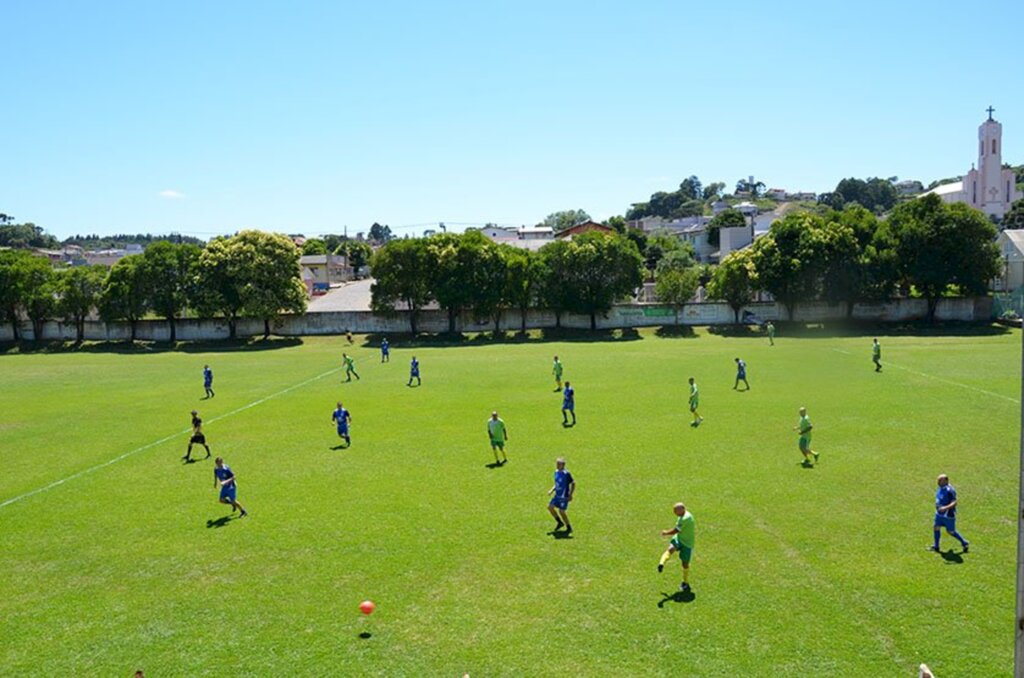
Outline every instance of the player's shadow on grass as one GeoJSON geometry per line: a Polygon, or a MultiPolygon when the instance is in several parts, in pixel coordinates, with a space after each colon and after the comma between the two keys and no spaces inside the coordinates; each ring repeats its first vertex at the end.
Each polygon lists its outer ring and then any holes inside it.
{"type": "Polygon", "coordinates": [[[696,597],[692,590],[690,591],[677,591],[671,594],[666,593],[662,593],[663,598],[656,604],[660,608],[664,608],[665,604],[669,602],[687,604],[695,601],[696,597]]]}
{"type": "Polygon", "coordinates": [[[361,639],[369,639],[372,637],[372,633],[364,631],[364,632],[359,633],[358,636],[361,639]]]}
{"type": "Polygon", "coordinates": [[[207,528],[220,528],[225,526],[232,520],[232,516],[226,515],[214,520],[212,519],[207,520],[206,525],[207,528]]]}
{"type": "Polygon", "coordinates": [[[333,451],[344,450],[349,448],[351,444],[342,443],[335,446],[330,447],[329,449],[333,451]]]}
{"type": "Polygon", "coordinates": [[[554,530],[547,533],[548,535],[553,537],[556,540],[562,540],[573,539],[572,533],[564,531],[554,530]]]}
{"type": "Polygon", "coordinates": [[[963,564],[964,561],[961,554],[951,550],[948,551],[941,551],[940,554],[946,564],[963,564]]]}
{"type": "Polygon", "coordinates": [[[500,462],[491,462],[486,464],[485,463],[485,468],[493,470],[493,469],[497,469],[501,468],[505,465],[500,462]]]}
{"type": "Polygon", "coordinates": [[[802,460],[804,461],[799,462],[799,466],[804,469],[811,470],[816,469],[816,465],[806,460],[802,460]]]}

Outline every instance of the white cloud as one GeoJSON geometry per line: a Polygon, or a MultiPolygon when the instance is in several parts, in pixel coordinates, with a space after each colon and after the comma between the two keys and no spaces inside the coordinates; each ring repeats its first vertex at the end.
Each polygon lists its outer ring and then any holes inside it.
{"type": "Polygon", "coordinates": [[[163,198],[168,199],[181,199],[185,197],[183,193],[179,191],[172,189],[167,189],[159,192],[158,195],[163,198]]]}

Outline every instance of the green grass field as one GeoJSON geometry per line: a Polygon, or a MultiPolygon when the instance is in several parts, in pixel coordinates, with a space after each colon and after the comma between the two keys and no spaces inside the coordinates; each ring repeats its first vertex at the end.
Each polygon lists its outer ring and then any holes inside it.
{"type": "Polygon", "coordinates": [[[650,330],[626,338],[410,347],[394,337],[390,365],[369,345],[354,348],[362,381],[341,384],[341,338],[310,338],[231,348],[211,345],[174,351],[90,349],[70,352],[0,354],[0,455],[0,668],[1,674],[128,676],[139,667],[148,675],[469,675],[910,676],[923,660],[942,676],[1010,676],[1012,661],[1020,380],[1020,331],[968,327],[969,335],[882,335],[884,372],[876,375],[870,362],[870,335],[781,334],[773,348],[761,337],[661,336],[650,330]],[[219,521],[231,510],[217,503],[210,461],[182,465],[192,408],[204,415],[209,443],[237,473],[240,500],[252,514],[244,520],[219,521]],[[655,568],[678,500],[684,500],[698,521],[691,598],[678,596],[678,560],[659,575],[655,568]],[[948,472],[961,497],[959,528],[972,544],[969,555],[929,553],[936,476],[948,472]],[[553,539],[546,495],[559,454],[577,479],[573,539],[553,539]],[[564,430],[549,365],[557,353],[577,391],[578,427],[564,430]],[[484,422],[495,407],[510,427],[509,465],[493,470],[484,422]],[[800,405],[808,406],[821,461],[815,469],[802,468],[793,430],[800,405]],[[353,446],[341,451],[329,416],[338,398],[353,412],[353,446]],[[689,428],[686,377],[698,378],[705,424],[689,428]],[[732,391],[736,355],[748,361],[751,392],[732,391]],[[215,371],[217,397],[204,402],[201,369],[208,361],[215,371]],[[422,361],[423,387],[405,387],[411,354],[422,361]],[[364,598],[377,602],[377,612],[363,621],[357,607],[364,598]]]}

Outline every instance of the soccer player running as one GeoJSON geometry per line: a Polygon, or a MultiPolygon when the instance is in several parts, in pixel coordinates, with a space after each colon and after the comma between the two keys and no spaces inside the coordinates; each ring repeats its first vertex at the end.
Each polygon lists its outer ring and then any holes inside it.
{"type": "Polygon", "coordinates": [[[351,382],[353,374],[358,381],[360,378],[355,369],[354,359],[346,353],[343,353],[343,364],[345,368],[346,376],[346,382],[351,382]]]}
{"type": "Polygon", "coordinates": [[[503,420],[499,418],[497,411],[494,411],[487,423],[488,434],[492,450],[495,457],[495,464],[501,466],[508,461],[505,452],[505,444],[509,438],[507,428],[503,420]],[[499,459],[499,450],[501,453],[501,459],[499,459]]]}
{"type": "Polygon", "coordinates": [[[205,365],[203,370],[204,386],[207,399],[214,397],[215,394],[212,387],[213,379],[213,373],[209,365],[205,365]]]}
{"type": "Polygon", "coordinates": [[[563,416],[563,426],[575,426],[576,422],[574,393],[574,389],[571,386],[570,382],[566,381],[563,396],[562,412],[563,416]],[[572,415],[572,421],[570,425],[567,417],[567,413],[572,415]]]}
{"type": "Polygon", "coordinates": [[[421,385],[420,370],[419,363],[416,357],[413,355],[410,365],[410,376],[407,385],[411,387],[413,379],[415,378],[417,382],[417,386],[421,385]]]}
{"type": "Polygon", "coordinates": [[[683,572],[683,580],[679,589],[685,593],[690,591],[689,578],[690,568],[695,540],[695,523],[693,515],[687,511],[684,503],[680,502],[673,505],[673,511],[677,518],[675,526],[668,530],[661,530],[662,536],[672,536],[669,546],[662,554],[657,568],[660,574],[663,570],[665,565],[674,553],[678,552],[683,572]]]}
{"type": "Polygon", "coordinates": [[[881,348],[879,342],[877,338],[873,339],[872,352],[872,361],[876,367],[875,371],[879,373],[882,369],[881,360],[881,348]]]}
{"type": "Polygon", "coordinates": [[[562,384],[563,366],[557,355],[554,357],[552,373],[554,376],[556,383],[556,387],[555,391],[557,392],[562,390],[562,384]]]}
{"type": "Polygon", "coordinates": [[[390,346],[388,341],[386,337],[382,340],[380,348],[381,352],[381,363],[389,362],[390,356],[390,346]]]}
{"type": "Polygon", "coordinates": [[[349,411],[343,407],[342,403],[338,401],[336,410],[332,414],[332,419],[336,424],[338,436],[344,439],[347,447],[351,445],[351,441],[349,428],[351,421],[351,416],[349,411]]]}
{"type": "Polygon", "coordinates": [[[191,410],[191,423],[193,431],[187,450],[186,454],[182,459],[187,463],[191,463],[191,452],[194,444],[201,444],[206,450],[206,460],[212,455],[210,449],[206,442],[205,436],[202,429],[202,420],[199,416],[197,410],[191,410]]]}
{"type": "Polygon", "coordinates": [[[221,457],[216,457],[215,462],[214,476],[215,475],[214,485],[215,489],[219,483],[221,487],[219,501],[223,504],[231,504],[233,514],[236,510],[240,512],[240,518],[246,517],[248,513],[241,504],[237,502],[237,488],[235,476],[230,467],[226,465],[221,457]]]}
{"type": "Polygon", "coordinates": [[[737,367],[737,373],[734,386],[734,390],[738,390],[738,386],[741,380],[745,386],[745,390],[750,390],[750,387],[746,377],[746,363],[742,359],[737,357],[735,360],[737,367]]]}
{"type": "Polygon", "coordinates": [[[703,421],[703,417],[698,414],[699,398],[698,388],[693,377],[689,377],[689,383],[690,387],[689,406],[690,411],[693,415],[693,420],[691,423],[691,427],[697,427],[703,421]]]}
{"type": "Polygon", "coordinates": [[[767,333],[771,346],[774,346],[775,328],[774,324],[771,321],[767,321],[766,326],[767,333]]]}
{"type": "Polygon", "coordinates": [[[811,440],[811,432],[813,427],[807,413],[806,407],[800,407],[799,412],[800,418],[797,425],[793,429],[797,431],[799,435],[798,444],[799,448],[804,457],[805,464],[810,464],[812,456],[815,463],[818,461],[819,454],[813,451],[810,446],[811,440]]]}
{"type": "Polygon", "coordinates": [[[960,542],[965,554],[969,549],[969,543],[956,531],[956,510],[958,502],[957,493],[950,483],[947,474],[940,474],[937,478],[938,489],[936,493],[936,512],[934,522],[934,544],[928,549],[935,552],[940,552],[940,541],[941,529],[945,529],[949,534],[960,542]]]}
{"type": "Polygon", "coordinates": [[[566,463],[565,459],[560,457],[556,461],[556,470],[554,474],[554,484],[547,494],[553,496],[548,505],[549,512],[556,521],[555,532],[565,527],[567,534],[571,534],[573,530],[567,514],[568,505],[572,500],[575,489],[575,481],[572,475],[565,467],[566,463]]]}

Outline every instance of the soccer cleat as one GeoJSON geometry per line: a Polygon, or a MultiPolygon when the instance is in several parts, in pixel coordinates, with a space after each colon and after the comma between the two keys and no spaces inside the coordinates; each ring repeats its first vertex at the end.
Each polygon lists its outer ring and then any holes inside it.
{"type": "Polygon", "coordinates": [[[657,567],[657,571],[660,573],[662,573],[664,568],[664,564],[659,563],[657,567]]]}
{"type": "Polygon", "coordinates": [[[940,549],[934,546],[930,546],[926,548],[928,549],[926,550],[937,553],[941,553],[940,549]]]}
{"type": "Polygon", "coordinates": [[[963,547],[963,553],[965,553],[965,554],[969,552],[969,544],[964,544],[963,547]]]}
{"type": "Polygon", "coordinates": [[[245,517],[248,515],[247,511],[243,510],[240,515],[239,518],[240,519],[245,517]]]}
{"type": "Polygon", "coordinates": [[[684,593],[687,593],[691,591],[691,589],[690,585],[686,582],[682,582],[680,586],[680,591],[684,593]]]}
{"type": "Polygon", "coordinates": [[[573,532],[573,528],[569,524],[566,528],[566,532],[565,532],[567,535],[572,533],[573,532]]]}
{"type": "Polygon", "coordinates": [[[559,520],[557,520],[556,523],[555,531],[557,531],[563,528],[564,524],[559,520]]]}
{"type": "Polygon", "coordinates": [[[819,453],[813,452],[812,451],[813,458],[814,456],[814,461],[817,462],[819,458],[819,453]]]}

